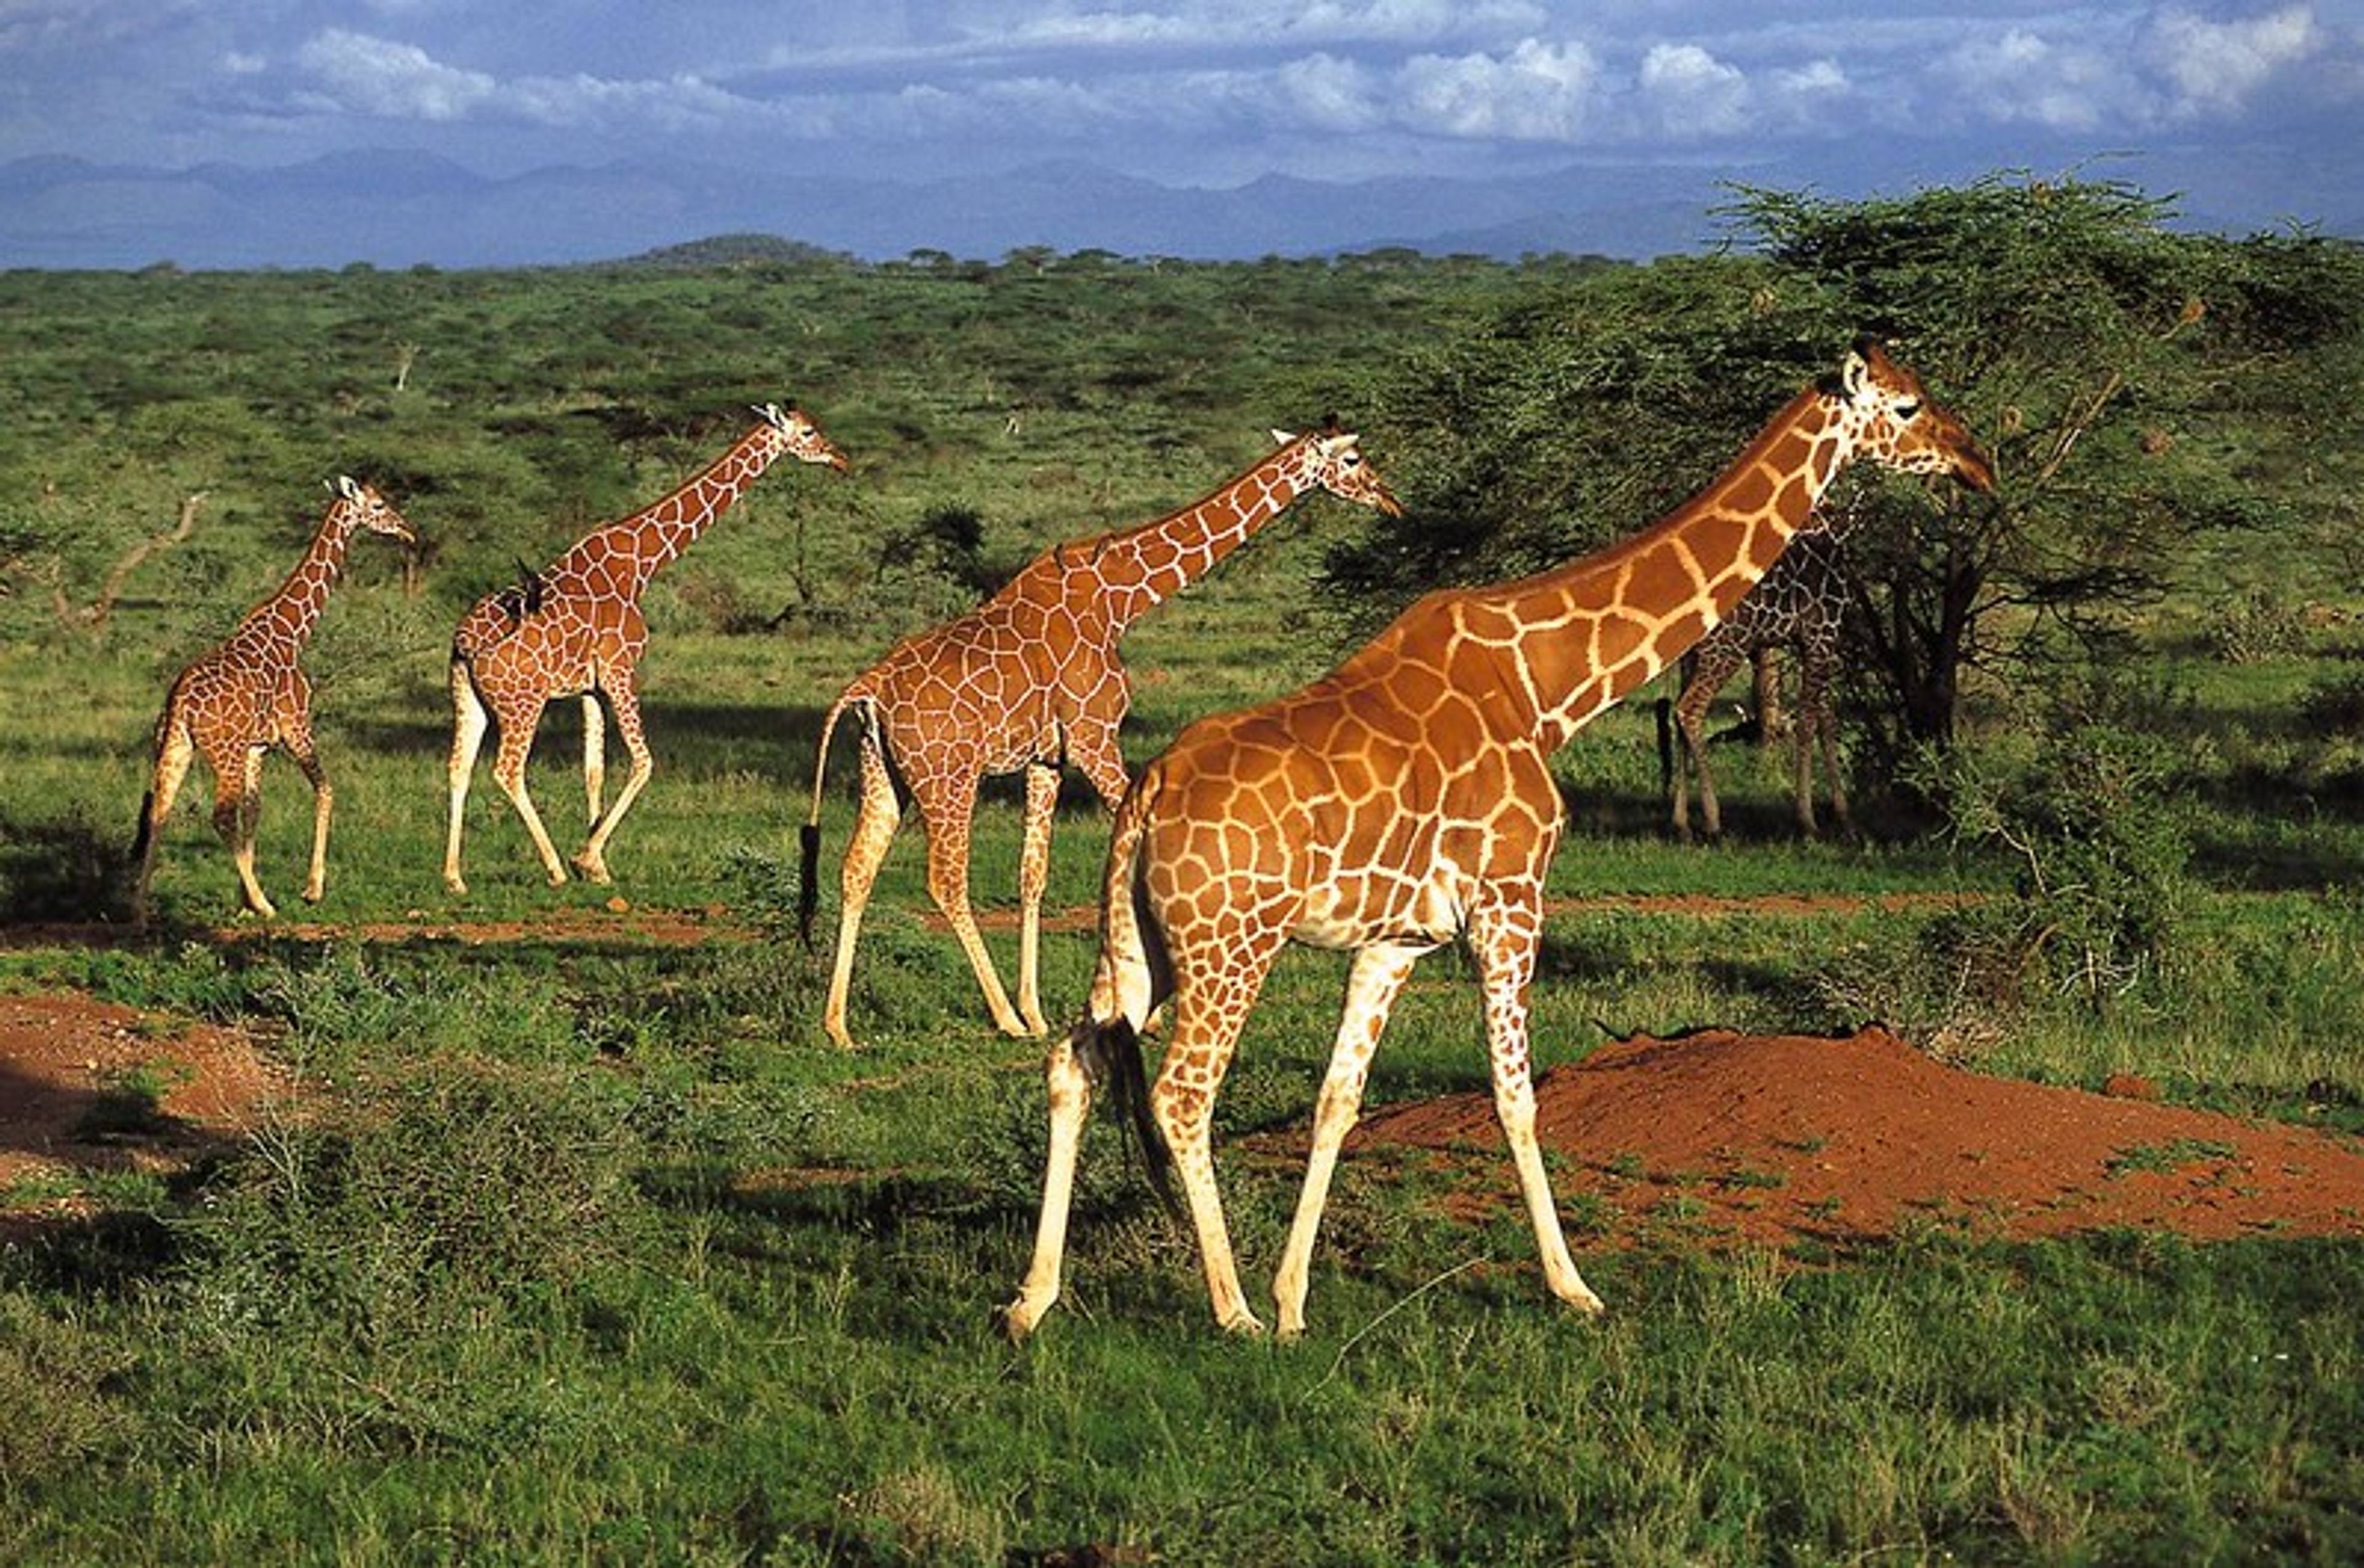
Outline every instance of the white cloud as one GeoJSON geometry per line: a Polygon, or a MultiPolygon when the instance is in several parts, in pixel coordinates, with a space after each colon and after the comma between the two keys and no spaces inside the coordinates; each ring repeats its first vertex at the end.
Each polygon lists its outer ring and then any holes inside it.
{"type": "Polygon", "coordinates": [[[1433,55],[1414,56],[1400,71],[1399,120],[1413,129],[1463,138],[1496,137],[1517,140],[1576,140],[1583,128],[1601,74],[1597,60],[1582,43],[1553,44],[1531,38],[1521,41],[1506,57],[1476,52],[1455,58],[1433,55]]]}
{"type": "Polygon", "coordinates": [[[2278,72],[2315,53],[2325,40],[2310,5],[2292,5],[2258,17],[2217,23],[2175,6],[2162,11],[2152,19],[2145,42],[2144,54],[2171,89],[2169,112],[2180,117],[2238,112],[2278,72]]]}
{"type": "Polygon", "coordinates": [[[1752,96],[1746,74],[1697,45],[1655,44],[1645,56],[1639,73],[1639,85],[1649,116],[1669,134],[1688,139],[1707,139],[1738,134],[1747,128],[1752,117],[1752,96]]]}
{"type": "Polygon", "coordinates": [[[307,41],[297,51],[296,63],[324,83],[333,106],[378,117],[448,121],[468,117],[495,100],[499,85],[490,74],[443,65],[416,46],[340,29],[329,29],[307,41]]]}
{"type": "Polygon", "coordinates": [[[1938,71],[1940,91],[1949,94],[1966,117],[2002,123],[2031,123],[2054,130],[2091,131],[2135,106],[2135,92],[2131,80],[2107,51],[2096,48],[2054,43],[2032,29],[2014,26],[1998,37],[1966,39],[1941,56],[1938,71]]]}
{"type": "Polygon", "coordinates": [[[1370,129],[1385,122],[1378,83],[1371,72],[1354,61],[1319,53],[1288,62],[1272,74],[1276,97],[1293,119],[1310,129],[1328,133],[1346,133],[1370,129]]]}

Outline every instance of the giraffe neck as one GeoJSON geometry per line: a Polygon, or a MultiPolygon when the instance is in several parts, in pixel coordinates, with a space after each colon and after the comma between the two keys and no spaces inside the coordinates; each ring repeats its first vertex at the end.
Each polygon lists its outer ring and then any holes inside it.
{"type": "Polygon", "coordinates": [[[606,562],[618,589],[629,602],[636,602],[658,571],[679,557],[701,533],[787,450],[784,434],[768,422],[758,426],[709,466],[672,493],[630,516],[595,530],[569,553],[583,564],[594,560],[606,562]]]}
{"type": "Polygon", "coordinates": [[[259,645],[284,650],[292,660],[315,629],[334,584],[341,573],[353,527],[349,511],[342,504],[332,505],[306,550],[279,588],[247,615],[242,629],[259,645]]]}
{"type": "Polygon", "coordinates": [[[1727,617],[1801,528],[1849,453],[1839,407],[1828,395],[1810,386],[1776,415],[1726,470],[1689,501],[1637,536],[1558,570],[1474,595],[1478,604],[1505,617],[1520,682],[1533,708],[1535,734],[1547,749],[1556,748],[1588,721],[1674,662],[1727,617]]]}
{"type": "Polygon", "coordinates": [[[1165,517],[1062,549],[1061,554],[1072,561],[1080,553],[1099,583],[1110,618],[1118,629],[1200,576],[1289,506],[1310,484],[1310,438],[1300,438],[1279,449],[1200,500],[1165,517]]]}

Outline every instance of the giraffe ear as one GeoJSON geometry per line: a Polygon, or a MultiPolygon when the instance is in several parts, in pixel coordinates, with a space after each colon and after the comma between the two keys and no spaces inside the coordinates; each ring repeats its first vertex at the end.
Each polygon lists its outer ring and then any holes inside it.
{"type": "Polygon", "coordinates": [[[1287,446],[1298,439],[1294,433],[1272,428],[1269,432],[1278,446],[1287,446]]]}
{"type": "Polygon", "coordinates": [[[329,486],[334,493],[348,500],[358,501],[362,498],[362,487],[350,475],[340,474],[329,486]]]}
{"type": "Polygon", "coordinates": [[[1857,400],[1868,390],[1870,384],[1870,366],[1860,339],[1849,351],[1843,362],[1841,373],[1841,384],[1846,399],[1851,402],[1857,400]]]}

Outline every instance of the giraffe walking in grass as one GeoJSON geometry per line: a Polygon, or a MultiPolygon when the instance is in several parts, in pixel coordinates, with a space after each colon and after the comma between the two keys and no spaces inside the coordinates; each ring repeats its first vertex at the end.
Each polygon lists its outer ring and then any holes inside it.
{"type": "Polygon", "coordinates": [[[311,686],[298,662],[343,566],[350,540],[361,529],[411,543],[415,537],[405,520],[370,486],[342,475],[329,485],[333,497],[306,552],[278,590],[250,611],[229,638],[184,669],[172,684],[155,731],[151,784],[142,806],[132,851],[137,866],[133,900],[134,921],[146,925],[157,842],[193,761],[201,754],[216,781],[213,824],[231,851],[246,912],[268,918],[277,914],[256,877],[254,860],[262,763],[269,750],[282,747],[303,771],[314,792],[314,836],[305,900],[321,898],[334,792],[318,757],[311,724],[311,686]]]}
{"type": "Polygon", "coordinates": [[[1276,431],[1277,450],[1201,500],[1150,523],[1055,547],[1038,557],[982,606],[944,626],[905,640],[848,685],[828,711],[819,745],[811,813],[803,829],[800,923],[808,946],[818,901],[819,817],[830,742],[839,717],[852,710],[861,718],[859,806],[842,872],[839,932],[823,1028],[841,1048],[854,1045],[845,1018],[856,941],[871,889],[901,819],[895,775],[908,787],[926,826],[928,891],[962,945],[997,1027],[1012,1036],[1045,1033],[1038,992],[1039,921],[1061,762],[1073,762],[1112,810],[1128,784],[1118,738],[1131,690],[1116,645],[1134,619],[1206,572],[1300,496],[1317,489],[1393,514],[1398,505],[1361,454],[1355,436],[1332,427],[1302,437],[1276,431]],[[1013,1008],[977,929],[967,895],[972,814],[982,777],[1021,770],[1026,781],[1017,1005],[1013,1008]]]}
{"type": "Polygon", "coordinates": [[[1664,761],[1671,799],[1671,825],[1678,839],[1691,839],[1687,784],[1691,773],[1697,773],[1701,833],[1712,840],[1721,834],[1721,813],[1709,762],[1703,725],[1708,707],[1735,672],[1772,649],[1794,648],[1799,657],[1799,696],[1791,724],[1794,751],[1794,810],[1801,830],[1811,838],[1820,832],[1814,800],[1817,754],[1827,777],[1833,817],[1841,833],[1853,832],[1831,698],[1851,590],[1842,552],[1857,519],[1855,507],[1824,507],[1820,525],[1801,532],[1752,591],[1680,662],[1683,684],[1670,708],[1675,744],[1664,761]]]}
{"type": "Polygon", "coordinates": [[[1194,723],[1137,778],[1118,814],[1107,862],[1101,948],[1086,1015],[1048,1053],[1049,1147],[1034,1256],[1004,1327],[1022,1338],[1056,1301],[1080,1134],[1095,1087],[1103,1080],[1132,1112],[1155,1174],[1177,1168],[1218,1324],[1235,1332],[1263,1330],[1242,1291],[1214,1179],[1209,1130],[1214,1099],[1244,1020],[1280,948],[1290,940],[1354,952],[1343,1016],[1318,1102],[1308,1169],[1274,1284],[1281,1334],[1301,1332],[1310,1259],[1331,1176],[1389,1009],[1418,956],[1461,936],[1478,966],[1494,1096],[1552,1294],[1587,1314],[1601,1307],[1569,1256],[1534,1132],[1526,1005],[1544,922],[1544,879],[1565,817],[1548,757],[1586,723],[1698,642],[1771,566],[1839,469],[1855,457],[1991,489],[1991,464],[1957,417],[1931,402],[1913,374],[1863,339],[1834,375],[1801,391],[1704,491],[1644,532],[1559,569],[1504,584],[1428,594],[1329,675],[1293,695],[1194,723]],[[1170,999],[1171,1032],[1154,1085],[1147,1083],[1138,1031],[1170,999]]]}
{"type": "Polygon", "coordinates": [[[475,760],[489,723],[500,728],[493,776],[524,821],[552,886],[565,883],[568,874],[527,790],[526,765],[541,711],[553,696],[581,695],[588,837],[573,863],[588,881],[608,884],[605,847],[653,771],[637,696],[636,671],[649,637],[639,602],[655,573],[677,557],[781,456],[846,471],[845,459],[803,412],[765,405],[754,428],[714,463],[673,493],[637,513],[595,529],[540,573],[476,602],[455,633],[449,672],[454,732],[448,762],[449,813],[443,878],[452,893],[465,893],[461,857],[465,801],[475,760]],[[603,695],[630,758],[630,772],[611,807],[605,806],[603,695]]]}

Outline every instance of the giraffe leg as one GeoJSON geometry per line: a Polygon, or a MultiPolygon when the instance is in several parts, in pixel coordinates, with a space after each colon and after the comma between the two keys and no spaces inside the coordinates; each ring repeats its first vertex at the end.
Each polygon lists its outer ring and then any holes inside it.
{"type": "Polygon", "coordinates": [[[1070,728],[1067,738],[1067,759],[1083,773],[1107,808],[1113,812],[1121,804],[1130,784],[1113,724],[1079,721],[1070,728]]]}
{"type": "MultiPolygon", "coordinates": [[[[647,745],[634,687],[628,674],[609,686],[608,694],[615,711],[616,726],[630,758],[630,772],[612,806],[604,815],[597,816],[583,851],[574,859],[575,865],[589,881],[605,885],[611,880],[603,854],[608,841],[646,784],[653,770],[652,756],[647,745]]],[[[586,720],[586,789],[597,789],[588,779],[587,763],[590,730],[586,720]]],[[[586,693],[586,700],[597,700],[586,693]]]]}
{"type": "Polygon", "coordinates": [[[1834,715],[1825,704],[1820,722],[1822,750],[1829,782],[1832,815],[1841,836],[1852,839],[1857,834],[1846,795],[1844,764],[1839,752],[1834,715]]]}
{"type": "Polygon", "coordinates": [[[1039,1323],[1059,1296],[1065,1244],[1080,1142],[1092,1098],[1092,1084],[1077,1058],[1072,1038],[1061,1038],[1051,1046],[1045,1065],[1049,1104],[1049,1139],[1042,1203],[1031,1261],[1017,1298],[1002,1310],[1002,1327],[1012,1340],[1023,1340],[1039,1323]]]}
{"type": "Polygon", "coordinates": [[[1024,834],[1020,864],[1020,889],[1021,907],[1017,1007],[1028,1032],[1038,1037],[1048,1031],[1040,1006],[1038,972],[1041,906],[1048,877],[1049,850],[1059,784],[1057,765],[1035,763],[1027,766],[1024,834]]]}
{"type": "Polygon", "coordinates": [[[512,804],[527,828],[543,864],[550,885],[562,885],[567,879],[566,871],[532,802],[527,788],[526,767],[543,701],[538,697],[499,715],[499,735],[494,770],[496,782],[512,804]]]}
{"type": "Polygon", "coordinates": [[[597,691],[585,691],[581,697],[583,734],[583,764],[588,830],[596,830],[601,823],[605,793],[605,717],[597,691]]]}
{"type": "Polygon", "coordinates": [[[875,730],[864,729],[859,747],[860,778],[857,817],[841,870],[841,913],[831,980],[824,1012],[823,1027],[830,1039],[842,1049],[855,1047],[846,1023],[848,994],[859,929],[875,879],[899,826],[900,811],[893,781],[875,730]]]}
{"type": "Polygon", "coordinates": [[[453,736],[447,762],[449,813],[443,878],[450,892],[464,895],[467,890],[461,870],[461,851],[465,805],[472,772],[488,726],[488,717],[467,665],[456,658],[451,662],[448,679],[453,711],[453,736]]]}
{"type": "Polygon", "coordinates": [[[1302,1189],[1274,1284],[1278,1334],[1286,1340],[1303,1332],[1311,1256],[1340,1146],[1355,1121],[1372,1056],[1394,1000],[1420,955],[1428,948],[1383,945],[1362,949],[1355,955],[1336,1040],[1317,1105],[1312,1138],[1302,1189]]]}
{"type": "Polygon", "coordinates": [[[1221,970],[1210,972],[1213,961],[1201,961],[1200,972],[1176,992],[1172,1035],[1150,1096],[1152,1114],[1169,1151],[1193,1221],[1212,1308],[1219,1326],[1230,1332],[1261,1335],[1265,1327],[1253,1312],[1241,1287],[1213,1173],[1210,1131],[1213,1100],[1254,997],[1281,944],[1280,936],[1241,933],[1221,951],[1221,970]]]}
{"type": "Polygon", "coordinates": [[[196,751],[185,721],[170,715],[162,728],[150,795],[144,805],[139,840],[139,860],[133,895],[134,923],[144,928],[150,917],[149,895],[159,840],[196,751]]]}
{"type": "MultiPolygon", "coordinates": [[[[1675,705],[1675,717],[1687,763],[1697,775],[1701,834],[1711,840],[1721,836],[1720,806],[1715,792],[1704,734],[1705,714],[1718,693],[1745,659],[1740,654],[1719,648],[1698,650],[1694,671],[1675,705]]],[[[1678,837],[1689,839],[1689,824],[1683,809],[1680,778],[1685,763],[1678,759],[1676,826],[1678,837]]]]}
{"type": "Polygon", "coordinates": [[[275,917],[276,910],[262,889],[254,869],[255,840],[259,821],[261,773],[264,753],[261,747],[245,746],[228,749],[208,758],[217,776],[217,798],[213,815],[214,826],[231,851],[246,910],[265,918],[275,917]]]}
{"type": "Polygon", "coordinates": [[[1509,1144],[1537,1243],[1547,1285],[1556,1297],[1588,1315],[1602,1311],[1603,1303],[1584,1282],[1569,1254],[1535,1134],[1535,1111],[1528,1040],[1527,990],[1533,973],[1543,920],[1540,881],[1522,886],[1512,896],[1487,898],[1470,912],[1468,940],[1479,964],[1496,1109],[1509,1144]]]}
{"type": "Polygon", "coordinates": [[[1837,742],[1835,717],[1830,703],[1828,659],[1818,651],[1808,651],[1800,662],[1800,695],[1795,726],[1796,757],[1796,810],[1801,828],[1809,837],[1819,833],[1814,803],[1815,765],[1817,751],[1829,782],[1833,817],[1842,834],[1853,833],[1837,742]]]}
{"type": "Polygon", "coordinates": [[[968,895],[968,862],[977,781],[974,774],[964,773],[949,780],[938,779],[918,797],[927,831],[927,882],[931,896],[952,929],[970,963],[996,1027],[1007,1035],[1026,1037],[1030,1030],[1010,1004],[975,920],[968,895]]]}
{"type": "Polygon", "coordinates": [[[291,731],[287,744],[290,753],[312,787],[315,806],[313,840],[307,882],[302,895],[307,903],[317,903],[324,896],[326,856],[333,804],[333,789],[318,758],[307,722],[291,731]]]}

